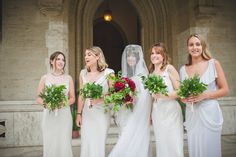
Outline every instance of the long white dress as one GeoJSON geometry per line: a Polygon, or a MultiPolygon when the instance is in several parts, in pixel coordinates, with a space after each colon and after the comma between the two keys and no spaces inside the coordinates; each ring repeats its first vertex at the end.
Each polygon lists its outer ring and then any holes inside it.
{"type": "MultiPolygon", "coordinates": [[[[70,109],[69,104],[68,106],[63,108],[59,109],[57,114],[54,113],[56,112],[49,112],[49,110],[48,109],[44,109],[42,122],[43,138],[43,156],[46,157],[73,157],[72,150],[72,143],[71,145],[72,137],[72,118],[70,109]]],[[[69,84],[70,76],[68,75],[54,76],[52,74],[48,74],[44,76],[43,76],[45,80],[45,85],[49,86],[53,84],[58,85],[64,85],[66,86],[66,90],[65,94],[68,94],[69,90],[69,84]]]]}
{"type": "MultiPolygon", "coordinates": [[[[93,105],[90,109],[90,103],[89,99],[86,99],[84,105],[82,116],[81,137],[81,152],[80,157],[105,157],[105,150],[106,140],[110,123],[110,114],[109,112],[105,113],[104,109],[103,104],[99,104],[93,105]]],[[[108,84],[107,75],[115,72],[111,69],[106,68],[100,78],[94,83],[99,84],[103,87],[103,94],[107,93],[108,89],[108,84]]],[[[80,74],[82,78],[83,82],[83,84],[88,83],[87,78],[86,80],[87,70],[83,69],[80,74]]]]}
{"type": "Polygon", "coordinates": [[[118,122],[120,123],[121,131],[118,141],[114,147],[109,155],[109,157],[148,157],[150,154],[149,146],[150,140],[150,124],[149,124],[151,108],[151,97],[148,91],[144,89],[141,80],[139,76],[135,76],[131,78],[135,83],[138,94],[135,98],[135,102],[133,111],[130,111],[126,109],[122,108],[118,116],[118,122]]]}
{"type": "MultiPolygon", "coordinates": [[[[153,126],[156,142],[156,156],[159,157],[182,157],[184,156],[183,151],[183,120],[181,108],[179,104],[176,100],[166,99],[157,99],[153,104],[152,114],[152,118],[153,126]]],[[[168,93],[169,93],[175,90],[174,89],[168,73],[167,71],[168,67],[168,64],[165,70],[162,74],[161,76],[164,80],[165,83],[167,87],[168,93]]]]}
{"type": "MultiPolygon", "coordinates": [[[[210,100],[205,100],[193,105],[194,108],[193,113],[188,106],[186,109],[186,119],[185,126],[187,131],[189,156],[192,157],[221,157],[221,135],[223,120],[222,112],[218,102],[215,98],[210,100]]],[[[215,67],[214,59],[208,60],[208,67],[204,73],[200,78],[202,82],[208,85],[207,90],[212,91],[217,90],[216,79],[217,75],[215,67]]],[[[187,79],[188,77],[185,66],[181,66],[180,72],[181,80],[187,79]]]]}

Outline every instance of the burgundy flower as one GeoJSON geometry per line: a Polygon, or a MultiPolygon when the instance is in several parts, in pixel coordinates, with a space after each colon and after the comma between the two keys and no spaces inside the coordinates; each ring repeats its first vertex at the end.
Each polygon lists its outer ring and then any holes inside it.
{"type": "Polygon", "coordinates": [[[132,92],[134,92],[136,88],[136,85],[135,84],[131,79],[128,83],[129,87],[130,87],[132,92]]]}
{"type": "Polygon", "coordinates": [[[125,102],[132,102],[133,100],[133,98],[129,95],[127,94],[125,97],[125,102]]]}
{"type": "Polygon", "coordinates": [[[134,82],[135,81],[133,81],[130,79],[126,77],[122,77],[122,79],[126,81],[128,84],[132,92],[134,92],[136,88],[136,86],[134,82]]]}
{"type": "Polygon", "coordinates": [[[115,91],[118,91],[126,89],[125,88],[125,84],[122,82],[116,82],[115,85],[115,91]]]}

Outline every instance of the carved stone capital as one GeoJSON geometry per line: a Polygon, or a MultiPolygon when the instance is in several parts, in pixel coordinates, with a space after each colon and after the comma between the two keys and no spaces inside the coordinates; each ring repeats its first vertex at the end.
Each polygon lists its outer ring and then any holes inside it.
{"type": "Polygon", "coordinates": [[[41,13],[48,17],[56,17],[60,15],[62,13],[63,9],[63,0],[39,0],[39,9],[41,13]]]}
{"type": "Polygon", "coordinates": [[[211,18],[215,15],[216,15],[218,8],[213,6],[196,6],[194,12],[195,10],[195,15],[197,19],[207,19],[211,18]]]}

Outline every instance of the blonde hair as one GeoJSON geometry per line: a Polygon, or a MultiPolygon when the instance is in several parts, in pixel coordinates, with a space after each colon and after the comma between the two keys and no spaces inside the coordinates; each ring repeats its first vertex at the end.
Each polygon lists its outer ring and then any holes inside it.
{"type": "MultiPolygon", "coordinates": [[[[95,55],[99,57],[98,61],[97,62],[97,70],[100,72],[105,70],[108,66],[108,65],[105,60],[105,58],[103,52],[101,48],[97,46],[93,46],[93,47],[86,49],[87,50],[91,52],[95,55]]],[[[90,69],[91,68],[87,67],[87,70],[90,71],[90,69]]]]}
{"type": "MultiPolygon", "coordinates": [[[[150,57],[152,53],[152,50],[153,48],[155,52],[159,54],[163,57],[163,62],[161,68],[161,70],[164,70],[169,63],[169,59],[167,49],[164,44],[165,43],[160,42],[155,44],[151,47],[150,53],[150,57]]],[[[149,68],[149,72],[151,73],[153,72],[155,67],[154,68],[154,64],[150,63],[149,68]]]]}
{"type": "MultiPolygon", "coordinates": [[[[201,55],[204,60],[210,60],[211,58],[211,56],[208,50],[207,51],[207,47],[206,43],[200,35],[196,34],[192,34],[188,37],[187,42],[187,47],[190,39],[190,38],[194,37],[200,40],[200,42],[202,46],[202,53],[201,55]]],[[[192,65],[192,58],[190,54],[188,56],[188,63],[185,65],[192,65]]]]}

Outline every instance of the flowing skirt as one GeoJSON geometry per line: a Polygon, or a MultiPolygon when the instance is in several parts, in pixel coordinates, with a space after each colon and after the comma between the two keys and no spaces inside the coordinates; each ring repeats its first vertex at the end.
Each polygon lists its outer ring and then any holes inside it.
{"type": "Polygon", "coordinates": [[[95,105],[91,108],[89,108],[89,101],[87,100],[86,99],[85,104],[83,110],[82,120],[81,133],[81,152],[80,157],[105,157],[105,152],[106,140],[110,123],[110,116],[109,112],[107,113],[104,112],[103,104],[99,104],[95,105]]]}
{"type": "Polygon", "coordinates": [[[159,157],[183,157],[183,120],[182,115],[181,108],[178,102],[174,100],[159,100],[156,102],[154,102],[153,106],[152,117],[153,127],[156,140],[156,156],[159,157]]]}
{"type": "Polygon", "coordinates": [[[193,112],[191,111],[189,107],[187,107],[186,112],[186,120],[185,124],[187,132],[188,140],[189,157],[221,157],[221,133],[223,121],[223,118],[221,110],[217,101],[215,100],[208,100],[206,101],[202,101],[202,102],[198,104],[193,104],[194,108],[193,112]]]}
{"type": "Polygon", "coordinates": [[[71,145],[72,137],[72,119],[71,114],[70,107],[64,107],[66,108],[59,109],[57,114],[54,113],[56,112],[49,112],[49,110],[48,109],[44,109],[42,122],[43,138],[43,156],[46,157],[73,157],[72,150],[72,143],[71,145]]]}

